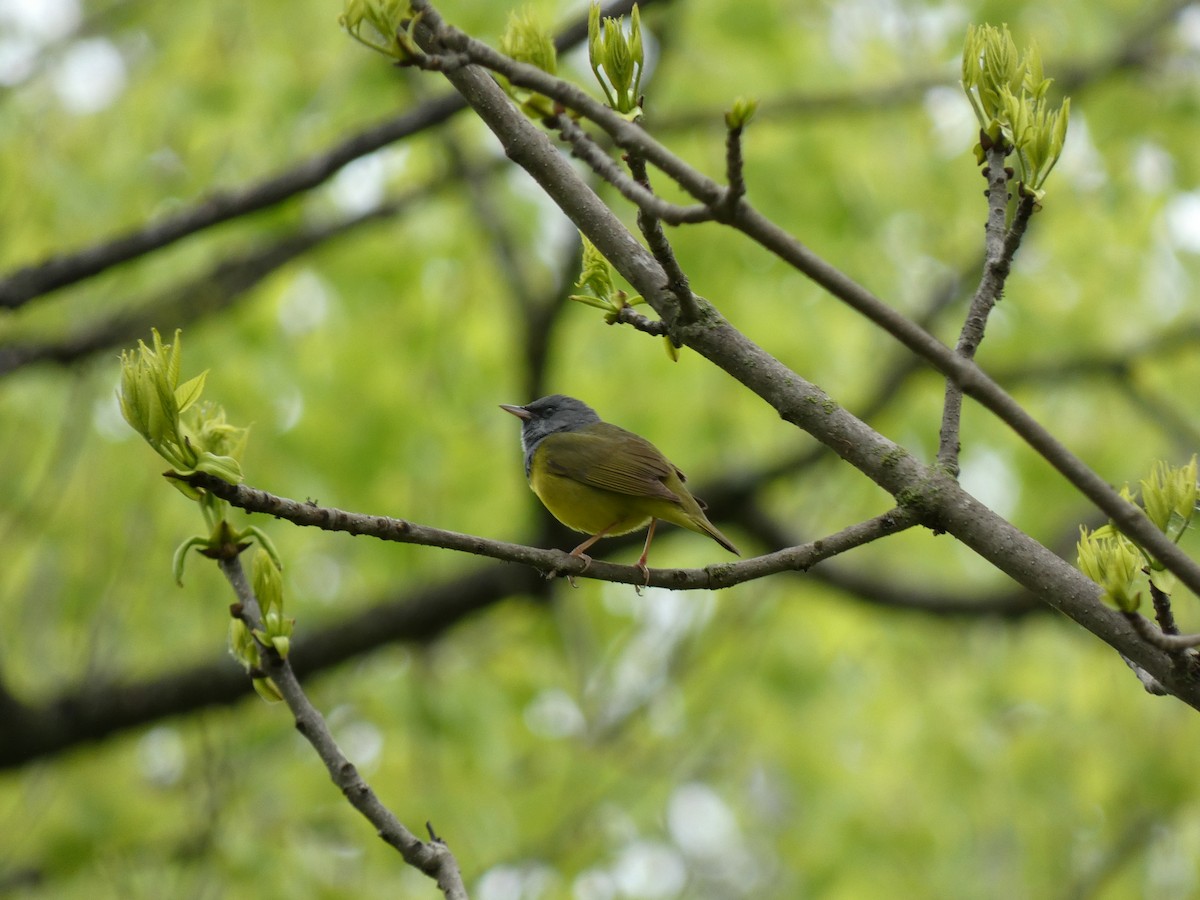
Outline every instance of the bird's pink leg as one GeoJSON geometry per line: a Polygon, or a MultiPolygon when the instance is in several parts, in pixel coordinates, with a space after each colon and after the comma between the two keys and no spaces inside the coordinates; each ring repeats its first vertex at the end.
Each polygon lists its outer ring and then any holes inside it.
{"type": "Polygon", "coordinates": [[[643,586],[648,586],[649,582],[649,570],[646,564],[648,553],[655,531],[657,519],[652,518],[649,525],[647,536],[642,554],[636,564],[636,566],[643,574],[644,578],[644,582],[643,586]]]}

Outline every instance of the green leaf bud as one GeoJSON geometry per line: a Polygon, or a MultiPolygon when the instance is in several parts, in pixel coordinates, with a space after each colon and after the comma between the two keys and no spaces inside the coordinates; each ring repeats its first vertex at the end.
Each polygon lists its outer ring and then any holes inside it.
{"type": "Polygon", "coordinates": [[[252,564],[252,586],[264,614],[280,614],[283,609],[283,587],[282,574],[275,561],[267,551],[260,547],[255,552],[252,564]]]}
{"type": "Polygon", "coordinates": [[[732,109],[725,114],[725,123],[728,130],[742,129],[747,125],[757,112],[758,102],[756,98],[739,97],[734,102],[732,109]]]}
{"type": "MultiPolygon", "coordinates": [[[[503,53],[517,60],[534,66],[551,74],[555,74],[557,69],[557,57],[552,35],[540,22],[535,12],[528,7],[521,11],[510,13],[507,26],[500,45],[503,53]]],[[[496,75],[497,81],[518,105],[524,114],[537,121],[543,120],[555,113],[556,105],[549,97],[514,85],[501,75],[496,75]]]]}
{"type": "Polygon", "coordinates": [[[261,550],[267,553],[276,568],[282,573],[283,565],[280,555],[268,535],[257,526],[249,525],[236,537],[239,542],[247,538],[252,538],[257,541],[261,550]]]}
{"type": "Polygon", "coordinates": [[[265,677],[256,677],[251,680],[255,690],[265,702],[272,703],[282,702],[284,698],[273,681],[269,678],[265,677]]]}
{"type": "Polygon", "coordinates": [[[599,4],[593,3],[589,10],[589,61],[595,77],[600,85],[610,107],[632,119],[640,118],[640,82],[644,69],[644,55],[639,8],[635,5],[632,11],[630,32],[626,36],[619,18],[601,18],[599,4]]]}
{"type": "Polygon", "coordinates": [[[610,263],[586,236],[580,233],[583,248],[582,255],[581,274],[575,285],[589,290],[599,297],[607,298],[613,291],[612,271],[610,263]]]}
{"type": "Polygon", "coordinates": [[[173,555],[172,566],[173,574],[177,585],[182,586],[182,579],[188,550],[207,548],[209,544],[209,539],[202,536],[192,536],[181,543],[176,549],[173,555]]]}
{"type": "Polygon", "coordinates": [[[1178,540],[1189,526],[1195,511],[1197,496],[1197,468],[1196,459],[1194,455],[1187,465],[1180,467],[1172,467],[1161,461],[1155,464],[1149,477],[1141,481],[1142,502],[1147,515],[1155,525],[1174,541],[1178,540]]]}
{"type": "Polygon", "coordinates": [[[419,51],[404,28],[407,19],[411,24],[413,18],[411,8],[407,0],[346,0],[343,11],[337,20],[351,37],[373,50],[402,62],[409,62],[419,51]]]}
{"type": "Polygon", "coordinates": [[[203,391],[208,371],[204,372],[175,389],[175,403],[180,413],[184,412],[198,400],[203,391]]]}
{"type": "Polygon", "coordinates": [[[504,54],[518,61],[532,65],[550,74],[555,74],[557,70],[557,56],[552,34],[542,23],[536,12],[529,6],[518,12],[511,12],[508,19],[506,29],[501,39],[500,48],[504,54]]]}
{"type": "Polygon", "coordinates": [[[641,31],[639,6],[635,4],[631,11],[631,25],[628,40],[628,47],[630,56],[637,68],[637,78],[632,86],[635,102],[638,98],[637,93],[640,89],[640,78],[644,63],[644,54],[641,31]]]}
{"type": "Polygon", "coordinates": [[[195,470],[202,450],[211,449],[218,455],[233,455],[233,446],[240,452],[245,433],[224,423],[223,413],[214,416],[201,440],[196,438],[197,426],[185,427],[180,412],[188,410],[190,423],[206,424],[204,414],[213,415],[209,406],[203,414],[195,406],[204,388],[207,371],[180,386],[179,379],[182,361],[181,331],[176,330],[172,344],[164,344],[158,331],[153,329],[153,347],[140,340],[136,352],[122,353],[119,401],[123,417],[175,470],[187,472],[195,470]],[[219,434],[224,443],[217,443],[213,434],[219,434]],[[224,449],[226,453],[215,452],[224,449]]]}
{"type": "Polygon", "coordinates": [[[623,290],[615,287],[612,267],[608,261],[581,232],[583,248],[582,270],[576,286],[584,289],[586,293],[569,295],[569,299],[601,310],[605,312],[605,321],[609,324],[615,323],[619,312],[626,307],[640,304],[646,301],[639,295],[630,296],[623,290]]]}
{"type": "Polygon", "coordinates": [[[232,457],[220,456],[204,451],[198,454],[191,471],[200,472],[205,472],[232,484],[239,484],[244,478],[238,461],[232,457]]]}
{"type": "Polygon", "coordinates": [[[230,619],[229,636],[229,649],[232,656],[248,670],[259,667],[261,663],[259,648],[250,630],[242,619],[234,617],[230,619]]]}
{"type": "MultiPolygon", "coordinates": [[[[994,147],[1002,135],[1008,152],[1016,151],[1020,196],[1032,196],[1039,202],[1045,193],[1043,186],[1061,154],[1065,141],[1069,109],[1067,100],[1055,111],[1046,98],[1053,80],[1044,76],[1040,51],[1031,45],[1020,59],[1007,25],[1000,29],[986,25],[968,28],[962,59],[962,86],[981,128],[994,147]]],[[[982,139],[975,149],[977,163],[984,164],[989,148],[982,139]]]]}
{"type": "Polygon", "coordinates": [[[1080,527],[1081,535],[1077,547],[1077,564],[1081,571],[1102,588],[1106,600],[1125,612],[1135,612],[1141,603],[1141,593],[1135,589],[1135,582],[1141,571],[1144,560],[1140,552],[1127,538],[1111,529],[1103,535],[1099,530],[1089,533],[1086,528],[1080,527]]]}

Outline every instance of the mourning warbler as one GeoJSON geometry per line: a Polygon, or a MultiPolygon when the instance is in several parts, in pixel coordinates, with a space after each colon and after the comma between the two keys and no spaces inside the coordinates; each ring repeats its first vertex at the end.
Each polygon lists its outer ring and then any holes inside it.
{"type": "Polygon", "coordinates": [[[707,519],[702,505],[685,486],[685,476],[650,442],[632,432],[602,421],[593,409],[577,399],[556,393],[523,406],[501,404],[501,408],[521,419],[525,471],[531,487],[548,510],[568,528],[591,535],[569,554],[591,562],[585,551],[602,537],[628,533],[649,525],[645,546],[636,566],[648,577],[646,559],[658,519],[707,535],[732,553],[740,555],[736,547],[707,519]]]}

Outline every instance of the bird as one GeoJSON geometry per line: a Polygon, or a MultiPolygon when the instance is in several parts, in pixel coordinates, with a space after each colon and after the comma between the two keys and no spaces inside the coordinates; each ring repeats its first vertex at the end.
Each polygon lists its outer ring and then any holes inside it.
{"type": "Polygon", "coordinates": [[[686,476],[652,444],[635,433],[606,422],[586,403],[562,394],[553,394],[524,405],[500,404],[500,408],[522,420],[521,440],[525,472],[532,490],[555,518],[570,529],[591,535],[568,554],[585,560],[584,570],[592,562],[586,551],[602,537],[626,534],[649,526],[644,548],[636,566],[649,584],[649,572],[646,561],[658,520],[667,521],[712,538],[726,550],[740,556],[739,550],[706,516],[703,504],[685,487],[686,476]]]}

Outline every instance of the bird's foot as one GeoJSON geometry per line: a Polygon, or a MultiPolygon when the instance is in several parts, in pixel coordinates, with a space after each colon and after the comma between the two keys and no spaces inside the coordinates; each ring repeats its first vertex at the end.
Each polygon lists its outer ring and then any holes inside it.
{"type": "MultiPolygon", "coordinates": [[[[576,575],[587,571],[591,564],[592,560],[590,556],[577,550],[567,555],[569,556],[583,560],[584,564],[582,569],[577,573],[569,573],[565,575],[569,583],[573,588],[577,588],[576,575]]],[[[549,580],[564,574],[564,569],[560,566],[556,566],[546,573],[546,578],[549,580]]]]}
{"type": "Polygon", "coordinates": [[[650,573],[648,568],[643,559],[638,561],[636,568],[643,574],[643,584],[639,585],[635,584],[635,592],[639,597],[642,593],[643,588],[649,588],[650,573]]]}

